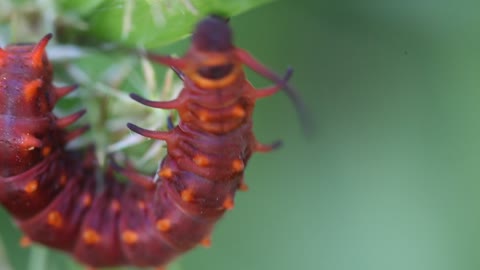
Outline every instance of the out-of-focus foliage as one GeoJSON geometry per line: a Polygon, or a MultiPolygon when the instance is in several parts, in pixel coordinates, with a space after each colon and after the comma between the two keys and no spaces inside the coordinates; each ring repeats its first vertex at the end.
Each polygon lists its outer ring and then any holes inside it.
{"type": "MultiPolygon", "coordinates": [[[[243,0],[239,1],[209,0],[147,0],[143,1],[127,0],[115,0],[111,1],[105,1],[96,7],[94,12],[84,16],[89,25],[86,34],[81,35],[111,41],[118,42],[132,46],[142,45],[147,48],[156,48],[172,42],[188,35],[197,21],[202,18],[213,13],[228,17],[238,14],[260,4],[270,2],[273,0],[243,0]]],[[[84,0],[69,0],[68,2],[75,2],[80,3],[84,0]]]]}
{"type": "MultiPolygon", "coordinates": [[[[69,0],[58,0],[57,3],[62,12],[76,14],[79,16],[83,16],[81,15],[87,16],[93,12],[95,12],[94,10],[98,8],[103,4],[109,4],[107,3],[112,2],[114,1],[94,0],[85,0],[81,1],[69,0]]],[[[117,1],[117,5],[122,5],[124,1],[117,1]]]]}
{"type": "Polygon", "coordinates": [[[233,1],[213,0],[58,0],[3,0],[0,4],[0,21],[6,23],[13,39],[31,39],[31,34],[43,31],[54,31],[59,39],[63,41],[74,41],[78,44],[97,45],[102,42],[112,43],[122,47],[159,48],[189,35],[196,22],[208,15],[214,14],[228,18],[256,7],[274,1],[272,0],[237,0],[233,1]]]}

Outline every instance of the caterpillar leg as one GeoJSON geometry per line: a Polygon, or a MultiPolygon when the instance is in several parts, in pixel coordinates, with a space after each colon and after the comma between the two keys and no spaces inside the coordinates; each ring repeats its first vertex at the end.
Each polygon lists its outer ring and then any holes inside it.
{"type": "Polygon", "coordinates": [[[22,236],[19,242],[19,244],[22,248],[26,248],[31,246],[32,245],[32,241],[28,236],[24,235],[25,236],[22,236]]]}
{"type": "Polygon", "coordinates": [[[245,183],[245,181],[243,177],[242,178],[239,183],[238,186],[238,190],[243,191],[245,192],[249,190],[249,186],[245,183]]]}
{"type": "Polygon", "coordinates": [[[277,149],[283,145],[281,144],[283,144],[281,140],[277,140],[279,141],[276,141],[271,144],[262,144],[258,142],[255,142],[254,151],[263,153],[267,153],[277,149]]]}
{"type": "Polygon", "coordinates": [[[201,240],[200,245],[205,248],[210,248],[212,244],[211,236],[209,236],[211,235],[207,236],[201,240]]]}

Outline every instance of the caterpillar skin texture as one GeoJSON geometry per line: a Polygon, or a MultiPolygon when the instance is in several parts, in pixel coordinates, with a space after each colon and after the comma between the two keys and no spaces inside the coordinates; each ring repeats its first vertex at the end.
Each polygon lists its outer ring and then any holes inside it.
{"type": "Polygon", "coordinates": [[[91,149],[67,151],[64,146],[87,129],[83,128],[69,132],[64,129],[83,115],[83,111],[59,119],[51,113],[56,101],[74,89],[70,87],[57,88],[52,85],[52,69],[44,49],[52,35],[48,35],[35,45],[12,45],[0,50],[0,187],[0,201],[15,219],[19,227],[31,240],[69,253],[82,263],[91,267],[102,267],[124,265],[147,266],[162,266],[177,256],[201,243],[206,243],[216,221],[228,210],[233,208],[235,191],[247,188],[242,180],[245,166],[253,152],[270,152],[276,145],[259,145],[252,132],[252,113],[256,100],[276,93],[285,85],[289,75],[283,80],[275,80],[278,85],[265,89],[255,89],[245,78],[243,63],[264,75],[267,70],[244,51],[233,46],[231,30],[225,21],[216,17],[208,17],[197,25],[189,51],[181,58],[148,54],[149,59],[173,67],[184,79],[184,88],[177,99],[170,101],[150,101],[135,95],[131,97],[144,105],[165,109],[177,109],[181,122],[169,131],[149,131],[128,123],[131,130],[147,137],[166,141],[168,152],[154,177],[141,175],[131,168],[124,169],[112,164],[101,174],[91,149]],[[113,170],[123,173],[130,181],[126,184],[115,181],[113,170]]]}

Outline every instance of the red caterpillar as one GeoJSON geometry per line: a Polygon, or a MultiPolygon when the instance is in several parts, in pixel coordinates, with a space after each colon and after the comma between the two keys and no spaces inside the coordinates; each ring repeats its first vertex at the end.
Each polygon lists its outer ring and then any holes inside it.
{"type": "Polygon", "coordinates": [[[119,169],[113,163],[100,178],[92,150],[68,151],[64,149],[66,143],[81,134],[85,128],[68,133],[63,129],[83,115],[84,111],[59,119],[51,113],[56,101],[75,87],[55,88],[52,84],[52,68],[45,54],[45,48],[52,35],[46,35],[37,45],[13,45],[0,50],[0,152],[0,201],[16,220],[19,226],[31,240],[72,254],[77,260],[91,267],[101,267],[121,265],[150,266],[162,266],[178,255],[207,239],[215,223],[225,212],[233,207],[235,191],[246,187],[242,179],[245,166],[252,153],[271,151],[276,145],[263,145],[257,142],[252,132],[252,112],[257,99],[272,95],[285,86],[291,72],[282,80],[255,61],[248,53],[233,46],[231,31],[225,21],[217,17],[208,17],[199,23],[193,35],[192,47],[181,59],[149,54],[150,59],[171,66],[183,77],[185,86],[179,97],[171,101],[149,101],[133,94],[132,98],[145,105],[157,108],[178,110],[181,121],[177,126],[166,132],[146,130],[128,123],[130,129],[144,136],[167,141],[168,153],[153,178],[141,175],[131,169],[119,169]],[[243,63],[274,81],[278,84],[265,90],[257,90],[247,81],[242,68],[243,63]],[[115,181],[112,169],[119,170],[131,180],[127,185],[115,181]]]}

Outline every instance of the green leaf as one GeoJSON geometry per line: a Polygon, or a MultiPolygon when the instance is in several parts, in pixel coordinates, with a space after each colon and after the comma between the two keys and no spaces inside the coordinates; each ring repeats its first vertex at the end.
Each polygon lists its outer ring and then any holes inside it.
{"type": "Polygon", "coordinates": [[[104,0],[87,0],[77,1],[65,0],[61,0],[57,2],[57,3],[62,11],[66,12],[70,12],[74,13],[78,15],[85,14],[87,14],[91,12],[98,6],[104,2],[104,0]]]}
{"type": "MultiPolygon", "coordinates": [[[[130,46],[142,46],[146,48],[153,48],[162,46],[187,36],[191,31],[194,25],[203,17],[210,14],[217,14],[229,17],[274,0],[237,0],[233,1],[219,0],[109,0],[104,2],[84,18],[88,24],[88,29],[83,35],[100,40],[121,43],[130,46]]],[[[83,3],[84,0],[71,0],[72,4],[77,3],[83,3]]]]}

